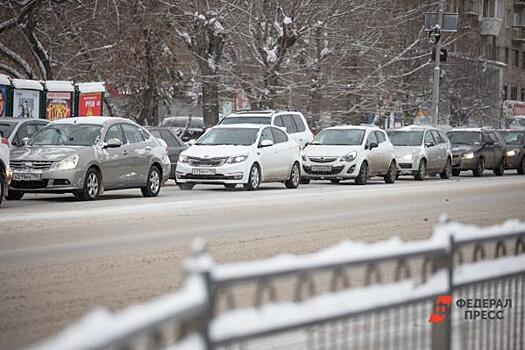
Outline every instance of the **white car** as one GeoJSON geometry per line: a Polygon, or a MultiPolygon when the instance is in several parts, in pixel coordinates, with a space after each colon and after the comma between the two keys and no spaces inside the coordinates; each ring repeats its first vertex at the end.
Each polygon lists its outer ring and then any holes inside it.
{"type": "Polygon", "coordinates": [[[243,111],[231,114],[221,120],[219,124],[225,125],[230,124],[254,124],[273,125],[285,129],[288,135],[298,143],[303,148],[308,143],[312,141],[314,136],[309,127],[302,113],[295,111],[243,111]]]}
{"type": "Polygon", "coordinates": [[[0,130],[8,140],[9,146],[12,151],[24,145],[24,139],[31,139],[38,131],[46,126],[49,122],[45,119],[17,118],[6,117],[4,118],[0,118],[0,130]]]}
{"type": "Polygon", "coordinates": [[[355,179],[356,184],[362,185],[367,183],[368,179],[373,176],[383,176],[385,183],[395,183],[397,168],[393,147],[386,133],[377,127],[365,126],[339,126],[325,129],[318,134],[311,144],[307,145],[302,153],[303,170],[302,183],[307,183],[311,180],[329,180],[334,183],[349,179],[355,179]]]}
{"type": "Polygon", "coordinates": [[[10,168],[10,151],[8,138],[4,137],[3,132],[0,131],[0,205],[2,202],[4,197],[7,195],[8,187],[11,181],[12,176],[12,172],[10,168]]]}
{"type": "Polygon", "coordinates": [[[235,125],[219,125],[210,129],[202,136],[187,150],[180,154],[176,169],[176,177],[177,183],[182,190],[191,190],[195,184],[221,184],[230,189],[235,188],[237,184],[242,184],[246,190],[257,190],[262,182],[284,182],[287,188],[297,188],[300,182],[300,149],[298,144],[289,138],[287,134],[279,128],[267,125],[245,124],[237,124],[235,125]]]}

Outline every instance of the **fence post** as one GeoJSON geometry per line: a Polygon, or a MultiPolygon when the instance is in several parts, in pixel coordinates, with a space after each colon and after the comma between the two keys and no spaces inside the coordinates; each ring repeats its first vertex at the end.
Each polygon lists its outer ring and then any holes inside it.
{"type": "Polygon", "coordinates": [[[213,306],[212,299],[212,284],[211,269],[214,261],[206,254],[206,242],[201,239],[197,239],[192,242],[192,247],[191,258],[186,261],[185,266],[185,273],[190,276],[195,276],[199,278],[204,285],[205,290],[206,306],[205,310],[199,318],[198,332],[204,341],[206,350],[212,350],[213,346],[210,336],[209,328],[212,316],[213,306]]]}

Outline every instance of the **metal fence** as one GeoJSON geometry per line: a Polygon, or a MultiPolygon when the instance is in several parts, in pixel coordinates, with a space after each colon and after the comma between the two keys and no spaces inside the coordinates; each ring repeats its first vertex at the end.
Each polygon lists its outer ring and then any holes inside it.
{"type": "Polygon", "coordinates": [[[453,223],[440,224],[430,240],[403,242],[397,239],[371,244],[346,242],[322,252],[301,256],[280,256],[263,260],[234,264],[217,265],[206,255],[203,244],[197,244],[184,267],[188,275],[185,287],[177,294],[112,315],[105,314],[103,318],[94,314],[37,347],[43,349],[290,349],[524,349],[525,343],[525,223],[509,222],[504,225],[482,229],[453,223]]]}

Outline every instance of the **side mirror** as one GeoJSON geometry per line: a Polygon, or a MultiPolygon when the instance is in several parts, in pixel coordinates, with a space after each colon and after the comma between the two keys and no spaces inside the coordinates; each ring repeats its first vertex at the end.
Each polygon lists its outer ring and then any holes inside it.
{"type": "Polygon", "coordinates": [[[425,147],[430,148],[428,147],[433,147],[436,145],[432,142],[426,142],[425,145],[425,147]]]}
{"type": "Polygon", "coordinates": [[[306,142],[304,145],[304,147],[306,147],[312,143],[310,142],[306,142]]]}
{"type": "Polygon", "coordinates": [[[22,147],[24,147],[28,145],[29,143],[30,138],[28,137],[24,137],[21,141],[20,143],[22,147]]]}
{"type": "Polygon", "coordinates": [[[185,135],[181,137],[181,140],[184,142],[189,142],[191,141],[190,136],[185,135]]]}
{"type": "Polygon", "coordinates": [[[191,140],[187,141],[189,146],[192,146],[196,144],[196,139],[189,139],[191,140]]]}
{"type": "Polygon", "coordinates": [[[274,142],[271,140],[264,139],[266,140],[262,140],[260,144],[260,148],[272,146],[274,145],[274,142]]]}
{"type": "Polygon", "coordinates": [[[104,148],[117,148],[122,146],[122,142],[121,140],[116,138],[112,138],[107,141],[107,143],[105,143],[104,148]]]}
{"type": "Polygon", "coordinates": [[[490,140],[487,140],[485,143],[485,145],[492,146],[490,145],[494,145],[494,141],[490,140]]]}
{"type": "Polygon", "coordinates": [[[375,142],[371,142],[371,143],[367,145],[368,149],[371,150],[374,148],[377,148],[378,146],[379,145],[375,142]]]}

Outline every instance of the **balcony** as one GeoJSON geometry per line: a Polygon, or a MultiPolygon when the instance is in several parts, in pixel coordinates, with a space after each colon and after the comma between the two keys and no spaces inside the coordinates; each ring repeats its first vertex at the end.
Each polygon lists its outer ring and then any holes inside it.
{"type": "Polygon", "coordinates": [[[525,26],[523,25],[514,25],[512,29],[512,40],[515,42],[519,42],[524,43],[525,41],[525,26]]]}
{"type": "Polygon", "coordinates": [[[502,27],[503,22],[502,18],[492,17],[484,17],[482,18],[481,29],[481,35],[483,35],[498,36],[502,27]]]}

